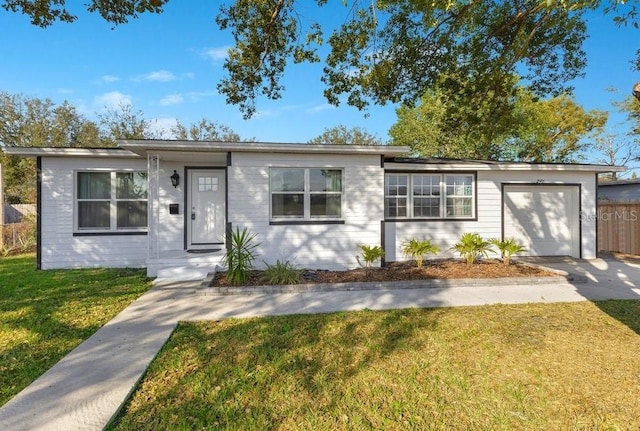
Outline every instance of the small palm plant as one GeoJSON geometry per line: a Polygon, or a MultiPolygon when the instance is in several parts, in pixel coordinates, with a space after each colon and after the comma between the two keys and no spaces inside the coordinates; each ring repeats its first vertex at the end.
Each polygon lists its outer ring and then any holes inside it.
{"type": "Polygon", "coordinates": [[[402,244],[402,251],[404,255],[416,261],[417,267],[420,268],[423,266],[423,261],[426,255],[439,253],[440,249],[437,245],[433,244],[430,240],[420,240],[413,238],[402,244]]]}
{"type": "Polygon", "coordinates": [[[516,254],[525,251],[526,249],[523,245],[516,242],[515,238],[506,238],[502,240],[495,238],[489,240],[491,244],[495,245],[499,250],[501,254],[502,260],[504,265],[509,266],[511,257],[516,254]]]}
{"type": "Polygon", "coordinates": [[[470,266],[477,260],[482,257],[487,257],[489,252],[495,252],[492,248],[492,243],[484,239],[477,233],[466,232],[462,235],[457,243],[449,249],[456,251],[461,257],[465,259],[468,266],[470,266]]]}
{"type": "Polygon", "coordinates": [[[227,273],[226,277],[230,284],[240,285],[245,283],[248,277],[249,272],[252,268],[253,262],[256,257],[256,249],[260,244],[255,241],[257,234],[249,232],[247,228],[241,230],[236,226],[236,230],[231,233],[231,238],[230,245],[225,254],[222,263],[227,266],[227,273]]]}
{"type": "Polygon", "coordinates": [[[358,246],[361,250],[362,259],[365,263],[365,268],[370,268],[374,262],[378,261],[384,258],[385,254],[384,250],[378,245],[374,246],[364,245],[365,244],[358,246]]]}

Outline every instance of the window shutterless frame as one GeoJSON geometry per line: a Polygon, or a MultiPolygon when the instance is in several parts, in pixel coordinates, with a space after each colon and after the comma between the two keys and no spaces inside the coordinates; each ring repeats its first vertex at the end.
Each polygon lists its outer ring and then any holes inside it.
{"type": "Polygon", "coordinates": [[[475,220],[477,216],[477,173],[463,172],[386,172],[385,177],[385,220],[475,220]]]}
{"type": "Polygon", "coordinates": [[[73,215],[74,235],[97,234],[144,234],[147,230],[148,179],[146,171],[124,170],[119,171],[105,170],[74,171],[74,210],[73,215]]]}
{"type": "Polygon", "coordinates": [[[269,172],[270,220],[275,223],[320,222],[340,222],[342,218],[343,186],[343,168],[312,168],[270,167],[269,172]]]}

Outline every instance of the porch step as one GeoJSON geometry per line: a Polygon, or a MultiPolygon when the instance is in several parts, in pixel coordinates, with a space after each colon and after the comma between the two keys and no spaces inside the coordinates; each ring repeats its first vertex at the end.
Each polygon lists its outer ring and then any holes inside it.
{"type": "Polygon", "coordinates": [[[169,281],[182,281],[201,280],[205,278],[209,272],[213,272],[220,263],[224,255],[219,252],[214,253],[194,254],[188,254],[183,251],[179,252],[167,253],[159,259],[149,259],[147,262],[147,276],[169,281]]]}
{"type": "Polygon", "coordinates": [[[215,265],[203,263],[201,264],[192,264],[173,266],[165,266],[157,270],[157,279],[178,281],[201,280],[205,278],[207,274],[215,270],[215,265]]]}

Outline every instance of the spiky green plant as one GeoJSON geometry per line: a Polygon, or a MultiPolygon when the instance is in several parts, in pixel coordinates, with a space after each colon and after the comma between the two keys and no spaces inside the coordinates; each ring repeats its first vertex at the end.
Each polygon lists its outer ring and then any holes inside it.
{"type": "Polygon", "coordinates": [[[499,250],[501,254],[502,260],[504,265],[509,266],[511,257],[516,254],[525,251],[526,249],[523,245],[518,243],[515,238],[506,238],[502,240],[497,238],[493,238],[489,240],[491,244],[495,245],[499,250]]]}
{"type": "Polygon", "coordinates": [[[236,230],[231,233],[230,244],[226,252],[222,262],[227,268],[227,273],[226,277],[230,284],[240,285],[246,282],[249,272],[253,266],[253,262],[256,257],[256,250],[260,243],[256,242],[256,238],[257,234],[251,232],[246,228],[240,229],[236,226],[236,230]]]}
{"type": "Polygon", "coordinates": [[[420,240],[413,238],[401,244],[401,249],[404,255],[416,261],[417,267],[422,268],[424,257],[430,254],[436,255],[440,250],[440,248],[429,240],[424,239],[420,240]]]}
{"type": "Polygon", "coordinates": [[[274,265],[270,265],[265,262],[266,268],[264,272],[264,276],[267,283],[271,285],[275,285],[296,284],[300,281],[303,271],[295,267],[295,265],[288,261],[281,261],[278,259],[274,265]]]}
{"type": "Polygon", "coordinates": [[[489,252],[495,253],[490,242],[482,238],[480,234],[468,232],[462,235],[457,243],[449,249],[456,251],[460,256],[466,260],[467,265],[471,265],[481,257],[487,257],[489,252]]]}
{"type": "Polygon", "coordinates": [[[378,245],[374,246],[364,245],[364,244],[359,246],[361,250],[362,259],[365,263],[365,268],[370,268],[374,262],[378,261],[384,258],[385,254],[384,250],[378,245]]]}

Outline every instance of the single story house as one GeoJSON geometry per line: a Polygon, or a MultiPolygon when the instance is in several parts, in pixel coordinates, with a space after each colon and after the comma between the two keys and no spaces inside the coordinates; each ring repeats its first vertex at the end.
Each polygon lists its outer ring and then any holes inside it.
{"type": "Polygon", "coordinates": [[[621,179],[623,180],[605,181],[598,182],[598,199],[602,201],[631,202],[640,202],[640,179],[621,179]]]}
{"type": "Polygon", "coordinates": [[[246,228],[258,235],[258,265],[287,259],[300,267],[319,269],[342,269],[358,267],[359,244],[383,245],[387,262],[405,259],[400,246],[410,238],[430,239],[442,248],[442,256],[453,255],[448,249],[466,232],[477,232],[486,238],[514,237],[525,246],[529,255],[565,255],[587,259],[596,257],[596,174],[617,169],[610,166],[575,164],[548,164],[408,158],[408,147],[153,140],[124,140],[115,148],[5,148],[8,154],[36,157],[38,172],[38,241],[37,264],[40,269],[93,267],[146,267],[150,276],[169,276],[185,270],[209,271],[225,251],[231,229],[246,228]]]}

